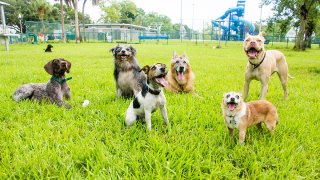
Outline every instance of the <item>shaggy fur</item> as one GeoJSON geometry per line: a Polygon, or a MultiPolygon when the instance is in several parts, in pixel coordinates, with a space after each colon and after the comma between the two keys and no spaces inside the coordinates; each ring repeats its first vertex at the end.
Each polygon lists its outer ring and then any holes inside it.
{"type": "Polygon", "coordinates": [[[46,100],[56,104],[59,106],[65,105],[64,106],[69,109],[71,106],[63,101],[63,96],[70,100],[71,96],[70,88],[67,83],[67,79],[65,77],[65,72],[70,73],[71,63],[64,59],[60,58],[58,59],[54,59],[48,62],[44,67],[47,73],[48,73],[52,76],[48,83],[44,83],[40,84],[32,83],[26,84],[17,89],[13,95],[13,99],[17,102],[22,100],[27,99],[35,100],[40,102],[46,100]]]}
{"type": "Polygon", "coordinates": [[[47,52],[52,52],[52,48],[54,47],[50,44],[48,44],[46,49],[44,49],[46,53],[47,52]]]}
{"type": "Polygon", "coordinates": [[[271,134],[273,134],[275,128],[278,121],[278,116],[276,108],[273,104],[268,101],[264,100],[253,101],[248,103],[245,103],[242,98],[240,93],[232,92],[224,94],[224,97],[222,101],[222,109],[225,123],[228,128],[229,132],[231,138],[233,138],[233,133],[235,128],[239,129],[239,140],[240,144],[244,144],[246,133],[246,129],[251,126],[255,125],[262,131],[261,123],[265,124],[271,134]]]}
{"type": "Polygon", "coordinates": [[[158,63],[151,66],[146,66],[141,69],[147,76],[147,84],[144,84],[142,91],[140,91],[131,103],[128,108],[126,114],[126,118],[125,120],[127,125],[130,126],[139,118],[144,119],[147,125],[148,130],[151,130],[151,114],[159,108],[160,108],[163,119],[166,124],[169,124],[169,122],[166,111],[166,99],[161,87],[168,86],[168,82],[164,79],[167,73],[165,69],[166,65],[164,64],[158,63]]]}
{"type": "Polygon", "coordinates": [[[170,92],[179,93],[177,92],[191,93],[195,94],[194,89],[194,85],[193,87],[195,76],[193,72],[187,56],[185,52],[180,56],[178,56],[174,51],[171,61],[170,69],[166,78],[169,84],[169,86],[165,88],[170,92]]]}
{"type": "Polygon", "coordinates": [[[131,46],[119,45],[118,45],[110,50],[113,54],[114,58],[114,76],[116,83],[116,91],[117,97],[121,97],[130,98],[137,94],[141,90],[143,85],[146,81],[146,78],[144,74],[140,71],[140,67],[139,66],[138,61],[135,56],[136,56],[136,49],[131,46]]]}

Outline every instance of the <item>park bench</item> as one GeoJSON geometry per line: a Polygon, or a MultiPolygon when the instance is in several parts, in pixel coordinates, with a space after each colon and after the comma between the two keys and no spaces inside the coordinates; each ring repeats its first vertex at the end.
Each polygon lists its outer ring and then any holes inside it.
{"type": "Polygon", "coordinates": [[[148,36],[140,35],[139,37],[138,35],[139,41],[141,44],[141,40],[147,40],[154,39],[159,41],[161,39],[166,39],[167,41],[167,45],[168,43],[169,36],[167,35],[158,35],[148,36]]]}

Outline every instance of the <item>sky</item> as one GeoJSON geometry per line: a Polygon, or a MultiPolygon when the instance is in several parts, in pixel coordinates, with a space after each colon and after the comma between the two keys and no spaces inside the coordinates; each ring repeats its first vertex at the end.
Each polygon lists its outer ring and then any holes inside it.
{"type": "MultiPolygon", "coordinates": [[[[173,23],[180,23],[181,15],[181,1],[182,3],[182,23],[192,27],[197,30],[201,30],[203,27],[203,25],[209,22],[214,19],[216,19],[223,15],[225,11],[231,8],[236,7],[237,0],[132,0],[138,7],[144,9],[146,13],[151,12],[156,12],[160,14],[166,15],[171,18],[173,23]]],[[[261,9],[259,7],[260,0],[246,0],[245,14],[244,18],[251,22],[259,22],[260,18],[260,13],[261,9]]],[[[90,15],[91,19],[96,22],[100,17],[102,13],[98,6],[93,7],[88,0],[86,7],[86,14],[90,15]]],[[[267,6],[263,6],[262,11],[262,20],[266,20],[270,16],[272,16],[272,5],[267,6]]],[[[83,0],[80,0],[79,5],[81,10],[83,0]]],[[[50,2],[54,2],[54,0],[49,0],[50,2]]]]}

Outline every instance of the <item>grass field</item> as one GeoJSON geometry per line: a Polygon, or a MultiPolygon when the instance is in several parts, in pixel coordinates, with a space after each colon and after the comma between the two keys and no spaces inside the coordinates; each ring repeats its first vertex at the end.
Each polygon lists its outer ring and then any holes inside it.
{"type": "MultiPolygon", "coordinates": [[[[277,44],[272,47],[282,50],[287,58],[290,74],[296,78],[289,80],[289,99],[284,101],[280,81],[276,75],[272,76],[267,97],[278,109],[279,121],[274,136],[270,136],[265,127],[262,135],[255,126],[248,130],[245,147],[231,142],[223,120],[220,104],[224,92],[233,91],[242,91],[245,67],[247,60],[240,43],[229,43],[227,47],[215,49],[209,44],[195,46],[190,44],[140,44],[134,45],[138,52],[140,66],[157,62],[169,63],[173,50],[177,50],[178,53],[187,52],[196,77],[195,88],[201,98],[186,94],[171,94],[166,92],[168,116],[171,123],[171,131],[164,125],[159,110],[152,115],[153,130],[148,132],[144,124],[138,122],[132,128],[127,128],[124,123],[124,114],[131,100],[115,99],[115,83],[113,77],[113,57],[108,51],[114,44],[93,43],[89,44],[54,44],[54,53],[43,53],[44,45],[10,45],[11,51],[5,52],[3,46],[0,47],[0,179],[16,178],[31,179],[50,178],[97,179],[219,179],[320,179],[320,109],[320,49],[316,47],[305,52],[296,52],[289,49],[284,49],[285,45],[277,44]],[[68,110],[49,104],[42,104],[25,101],[16,103],[10,98],[16,88],[25,83],[34,82],[47,82],[50,77],[43,69],[44,64],[55,57],[62,57],[72,62],[71,74],[72,80],[68,82],[73,96],[69,103],[73,108],[68,110]],[[84,99],[91,101],[90,105],[85,108],[81,106],[84,99]]],[[[252,81],[248,100],[258,100],[260,89],[260,82],[252,81]]]]}

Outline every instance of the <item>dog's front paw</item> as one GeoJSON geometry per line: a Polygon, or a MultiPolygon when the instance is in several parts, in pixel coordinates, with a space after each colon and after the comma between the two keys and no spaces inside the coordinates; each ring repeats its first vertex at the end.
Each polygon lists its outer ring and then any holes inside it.
{"type": "Polygon", "coordinates": [[[64,104],[64,107],[67,109],[71,109],[72,107],[68,104],[64,104]]]}

